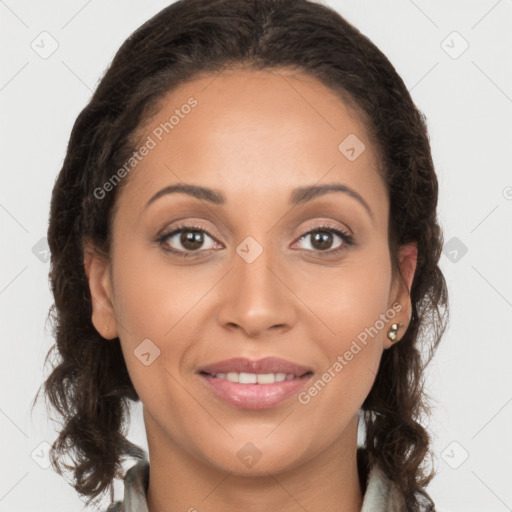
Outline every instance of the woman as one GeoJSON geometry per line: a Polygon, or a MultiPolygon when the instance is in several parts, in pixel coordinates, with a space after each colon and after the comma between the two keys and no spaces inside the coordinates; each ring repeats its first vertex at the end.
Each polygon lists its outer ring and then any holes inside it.
{"type": "Polygon", "coordinates": [[[48,399],[65,421],[51,452],[54,468],[61,474],[63,455],[73,455],[74,488],[91,502],[110,490],[126,456],[140,460],[125,474],[123,499],[109,506],[109,512],[197,510],[419,511],[435,509],[424,488],[434,476],[423,468],[431,440],[419,420],[428,412],[422,374],[440,340],[447,320],[447,288],[438,264],[443,241],[436,214],[438,188],[424,118],[388,59],[363,35],[328,7],[304,0],[183,0],[170,5],[144,24],[122,45],[92,98],[75,123],[64,163],[53,190],[48,238],[52,255],[50,277],[55,300],[53,319],[59,362],[43,385],[48,399]],[[149,454],[124,438],[129,400],[142,402],[149,454]],[[359,416],[366,441],[358,446],[359,416]]]}

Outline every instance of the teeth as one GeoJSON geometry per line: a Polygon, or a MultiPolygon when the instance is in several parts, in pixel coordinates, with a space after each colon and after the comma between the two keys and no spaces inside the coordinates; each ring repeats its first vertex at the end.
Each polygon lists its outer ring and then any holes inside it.
{"type": "Polygon", "coordinates": [[[295,378],[293,374],[280,373],[258,374],[242,372],[241,373],[233,372],[226,373],[219,373],[214,375],[215,378],[224,379],[228,380],[231,382],[245,384],[271,384],[277,382],[282,382],[286,380],[290,380],[295,378]]]}

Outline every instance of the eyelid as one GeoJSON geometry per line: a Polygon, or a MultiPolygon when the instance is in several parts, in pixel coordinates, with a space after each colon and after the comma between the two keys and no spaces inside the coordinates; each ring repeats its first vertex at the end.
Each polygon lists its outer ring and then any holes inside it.
{"type": "Polygon", "coordinates": [[[333,233],[337,236],[342,239],[342,244],[339,248],[326,250],[327,251],[320,251],[308,250],[307,252],[315,253],[323,257],[332,256],[349,249],[350,247],[355,245],[354,237],[351,230],[339,226],[323,220],[322,224],[316,224],[311,228],[302,234],[296,241],[298,241],[311,234],[317,232],[323,232],[333,233]]]}
{"type": "Polygon", "coordinates": [[[198,221],[192,220],[183,220],[179,219],[170,224],[168,224],[158,232],[157,237],[167,236],[171,234],[175,231],[178,231],[184,229],[202,231],[206,232],[209,236],[213,236],[210,233],[210,229],[198,221]]]}
{"type": "Polygon", "coordinates": [[[313,231],[319,231],[322,229],[330,229],[342,232],[348,236],[353,236],[354,234],[352,230],[347,226],[345,224],[341,225],[330,220],[320,219],[322,220],[317,220],[313,222],[311,228],[307,228],[307,230],[302,234],[310,233],[313,231]]]}
{"type": "MultiPolygon", "coordinates": [[[[355,244],[352,231],[348,228],[342,227],[325,220],[315,224],[293,240],[293,245],[315,232],[320,232],[324,231],[332,233],[341,238],[342,242],[340,247],[323,251],[307,249],[306,252],[325,257],[334,256],[343,251],[345,251],[355,244]]],[[[210,234],[209,229],[197,222],[191,220],[189,221],[181,221],[169,228],[162,229],[157,236],[155,242],[162,246],[165,245],[165,240],[175,235],[181,231],[198,231],[205,234],[217,243],[223,245],[216,237],[210,234]]],[[[179,250],[162,247],[164,251],[185,257],[189,256],[193,257],[213,249],[200,249],[196,251],[191,251],[179,250]]]]}

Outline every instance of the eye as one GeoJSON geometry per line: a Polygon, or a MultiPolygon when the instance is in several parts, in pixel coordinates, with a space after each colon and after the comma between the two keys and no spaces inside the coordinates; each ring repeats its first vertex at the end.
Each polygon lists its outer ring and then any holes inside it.
{"type": "Polygon", "coordinates": [[[200,252],[200,249],[212,249],[216,241],[209,235],[205,229],[197,225],[183,225],[173,228],[171,232],[163,233],[157,240],[164,250],[174,253],[179,256],[185,257],[190,256],[195,256],[194,252],[200,252]],[[205,248],[205,244],[209,238],[211,241],[205,248]]]}
{"type": "MultiPolygon", "coordinates": [[[[168,232],[164,232],[157,240],[164,250],[175,254],[181,257],[193,257],[202,250],[214,249],[218,242],[201,226],[188,224],[176,226],[168,232]],[[209,238],[210,242],[206,244],[209,238]]],[[[316,252],[321,256],[331,256],[344,250],[355,243],[351,235],[337,227],[334,227],[328,224],[322,224],[304,234],[300,237],[299,241],[311,240],[309,244],[312,248],[306,250],[316,252]],[[331,247],[336,237],[341,241],[333,250],[331,247]]]]}
{"type": "Polygon", "coordinates": [[[326,256],[336,254],[349,246],[354,245],[354,241],[351,235],[337,227],[330,226],[329,224],[322,224],[322,225],[314,228],[301,236],[300,241],[311,239],[309,243],[312,251],[318,252],[320,256],[326,256]],[[334,243],[337,236],[341,241],[334,249],[331,248],[334,243]]]}

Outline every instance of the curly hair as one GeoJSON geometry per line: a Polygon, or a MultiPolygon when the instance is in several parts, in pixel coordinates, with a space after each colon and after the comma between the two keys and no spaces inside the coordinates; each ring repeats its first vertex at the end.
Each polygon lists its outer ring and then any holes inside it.
{"type": "Polygon", "coordinates": [[[93,191],[102,186],[134,151],[138,129],[169,90],[203,73],[216,73],[240,64],[263,70],[287,68],[305,72],[338,93],[360,116],[379,155],[379,170],[387,185],[390,201],[388,237],[394,275],[399,275],[398,246],[416,241],[418,252],[416,272],[410,291],[413,317],[401,341],[383,353],[376,380],[361,409],[364,419],[368,469],[377,463],[403,494],[404,510],[419,511],[419,495],[435,474],[434,469],[427,475],[423,466],[429,450],[430,436],[420,421],[430,410],[424,388],[424,369],[431,360],[449,319],[446,281],[438,265],[444,239],[437,218],[438,185],[431,154],[425,116],[416,108],[404,83],[382,51],[332,8],[307,0],[180,0],[166,7],[138,28],[121,46],[90,99],[73,126],[64,162],[53,188],[49,217],[48,240],[51,256],[49,277],[54,300],[48,315],[56,342],[46,356],[45,365],[54,353],[53,369],[43,384],[46,398],[64,421],[50,452],[52,467],[62,476],[62,468],[73,469],[73,487],[90,502],[110,489],[113,493],[113,478],[121,478],[124,457],[146,458],[146,452],[126,439],[130,401],[140,401],[129,376],[118,338],[107,344],[92,324],[91,297],[84,266],[84,241],[91,240],[107,257],[110,250],[113,211],[123,183],[99,201],[93,191]],[[72,456],[73,465],[63,464],[64,455],[72,456]]]}

